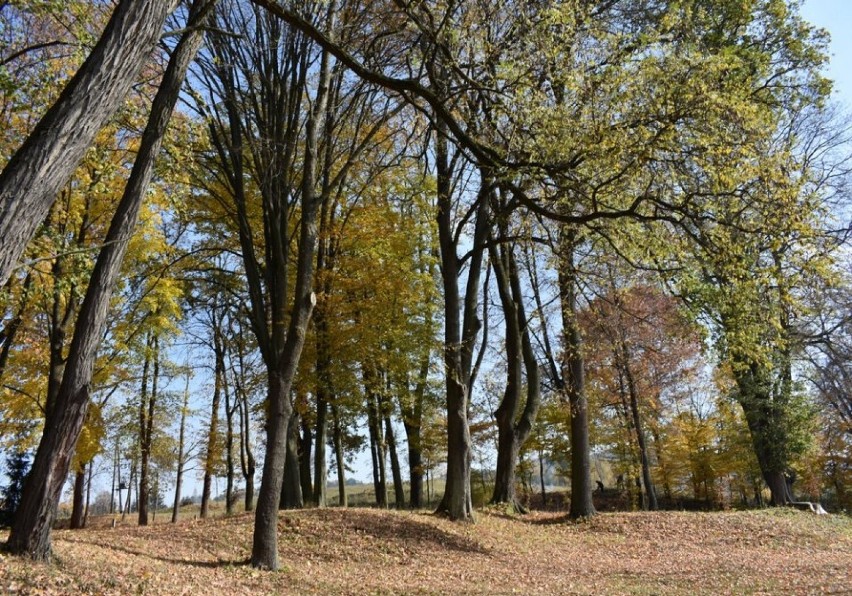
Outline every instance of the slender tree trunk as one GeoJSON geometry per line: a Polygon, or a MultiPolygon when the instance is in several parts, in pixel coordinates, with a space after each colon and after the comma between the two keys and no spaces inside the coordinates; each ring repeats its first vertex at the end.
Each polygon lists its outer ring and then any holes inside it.
{"type": "Polygon", "coordinates": [[[654,511],[658,509],[658,505],[650,468],[650,460],[648,452],[647,443],[644,432],[639,409],[638,398],[635,383],[627,357],[626,347],[622,345],[622,349],[628,392],[630,400],[630,407],[640,458],[641,468],[645,494],[647,501],[647,509],[654,511]]]}
{"type": "Polygon", "coordinates": [[[403,424],[406,434],[408,449],[409,479],[410,488],[409,505],[411,509],[419,509],[423,507],[423,484],[424,472],[422,452],[422,429],[423,407],[429,369],[430,353],[428,349],[421,363],[418,380],[414,392],[412,405],[400,404],[403,417],[403,424]]]}
{"type": "Polygon", "coordinates": [[[327,504],[327,455],[326,446],[328,438],[328,402],[325,396],[325,391],[320,391],[317,396],[316,442],[314,457],[314,485],[313,490],[314,504],[318,507],[325,507],[327,504]]]}
{"type": "MultiPolygon", "coordinates": [[[[235,473],[234,450],[234,407],[232,403],[229,387],[229,382],[223,383],[225,400],[226,428],[225,454],[226,458],[226,515],[233,515],[234,497],[234,479],[235,473]]],[[[222,377],[227,378],[225,370],[222,377]]]]}
{"type": "MultiPolygon", "coordinates": [[[[119,447],[119,439],[116,435],[113,459],[113,469],[111,493],[110,514],[115,514],[115,492],[119,485],[120,481],[120,470],[119,447]]],[[[121,496],[119,492],[119,509],[120,505],[121,496]]]]}
{"type": "Polygon", "coordinates": [[[87,469],[86,496],[85,511],[83,516],[83,520],[82,527],[86,528],[90,509],[90,502],[92,481],[93,467],[93,462],[90,462],[87,469]]]}
{"type": "Polygon", "coordinates": [[[333,437],[338,483],[338,503],[340,507],[348,507],[346,487],[345,468],[345,462],[343,446],[343,434],[338,409],[336,405],[332,405],[333,437]]]}
{"type": "Polygon", "coordinates": [[[222,334],[222,322],[221,315],[216,314],[217,309],[214,305],[212,315],[213,337],[213,344],[215,360],[214,379],[214,388],[211,406],[210,422],[208,428],[202,489],[200,515],[202,519],[209,517],[209,506],[211,498],[212,479],[216,472],[216,466],[220,451],[218,423],[221,398],[224,383],[226,383],[225,374],[224,348],[222,334]]]}
{"type": "Polygon", "coordinates": [[[23,144],[10,159],[0,176],[0,285],[5,283],[26,246],[43,220],[61,188],[66,184],[98,132],[120,105],[158,40],[168,13],[174,5],[173,0],[121,0],[116,7],[101,37],[90,54],[54,104],[43,117],[23,144]]]}
{"type": "Polygon", "coordinates": [[[132,460],[128,479],[127,490],[127,495],[122,514],[122,521],[124,521],[126,515],[131,512],[132,496],[132,487],[134,486],[136,477],[136,461],[132,460]]]}
{"type": "Polygon", "coordinates": [[[577,275],[574,252],[579,241],[574,230],[570,228],[562,229],[560,243],[559,282],[562,314],[564,351],[563,374],[571,419],[571,502],[569,516],[575,519],[593,516],[596,512],[592,500],[591,466],[588,415],[588,405],[585,389],[584,366],[582,355],[582,341],[576,317],[578,308],[577,289],[577,275]]]}
{"type": "Polygon", "coordinates": [[[285,461],[284,476],[280,501],[279,509],[299,509],[304,507],[304,498],[302,492],[299,451],[301,418],[297,411],[293,410],[288,425],[285,461]]]}
{"type": "Polygon", "coordinates": [[[186,382],[181,410],[181,415],[179,431],[179,437],[175,486],[175,494],[171,522],[177,524],[179,514],[184,467],[184,462],[186,418],[188,411],[190,374],[187,370],[186,382]]]}
{"type": "Polygon", "coordinates": [[[251,443],[250,417],[249,410],[248,397],[241,392],[239,408],[240,418],[241,450],[241,469],[245,482],[245,511],[249,512],[254,509],[254,500],[256,464],[251,443]]]}
{"type": "MultiPolygon", "coordinates": [[[[181,39],[171,57],[159,89],[155,97],[148,123],[142,137],[137,157],[98,258],[79,313],[54,415],[47,419],[31,472],[25,484],[22,503],[6,544],[9,551],[43,560],[50,556],[50,529],[73,452],[85,419],[96,352],[102,338],[113,287],[137,219],[138,213],[153,171],[154,159],[158,151],[187,69],[201,43],[201,30],[192,27],[181,39]]],[[[0,201],[5,208],[8,200],[4,188],[22,188],[25,184],[18,179],[7,187],[6,167],[0,185],[0,201]]],[[[191,11],[191,22],[194,26],[199,18],[205,15],[206,0],[196,0],[191,11]]],[[[13,262],[17,257],[3,249],[3,263],[13,262]]],[[[152,17],[144,16],[132,26],[150,25],[152,17]]],[[[133,1],[121,5],[127,7],[140,7],[149,3],[133,1]]],[[[1,278],[8,275],[7,266],[0,265],[1,278]]],[[[161,20],[156,27],[157,34],[162,26],[161,20]]]]}
{"type": "Polygon", "coordinates": [[[245,484],[245,498],[244,507],[245,511],[252,511],[254,507],[254,478],[256,471],[256,463],[251,442],[251,422],[249,408],[249,398],[245,390],[245,370],[243,332],[242,325],[238,325],[237,352],[240,374],[234,373],[235,404],[239,415],[240,433],[240,465],[245,484]]]}
{"type": "MultiPolygon", "coordinates": [[[[540,387],[539,366],[532,347],[523,301],[520,281],[513,246],[504,244],[498,250],[494,245],[490,248],[492,264],[504,313],[506,333],[507,383],[503,398],[496,412],[498,427],[498,455],[492,503],[506,503],[518,512],[525,512],[526,508],[520,503],[515,493],[515,475],[520,449],[529,437],[540,403],[540,387]],[[527,394],[521,414],[522,363],[526,372],[527,394]]],[[[501,222],[499,226],[500,237],[507,237],[508,233],[505,223],[501,222]]]]}
{"type": "Polygon", "coordinates": [[[73,494],[73,503],[70,524],[70,529],[80,529],[84,527],[83,519],[84,517],[84,495],[86,468],[85,464],[81,464],[80,468],[76,471],[73,494]]]}
{"type": "Polygon", "coordinates": [[[368,423],[373,469],[374,492],[376,505],[383,508],[387,506],[386,464],[385,449],[381,427],[380,407],[378,402],[379,398],[372,385],[375,381],[375,374],[371,373],[368,375],[365,368],[365,390],[367,397],[368,423]]]}
{"type": "Polygon", "coordinates": [[[508,265],[504,259],[505,255],[499,253],[493,245],[490,249],[492,266],[494,270],[504,315],[505,325],[505,347],[507,378],[503,396],[495,413],[498,431],[497,460],[494,489],[491,499],[491,504],[506,503],[513,511],[526,512],[526,508],[522,506],[515,493],[516,478],[515,473],[520,446],[517,439],[515,422],[518,416],[520,402],[522,377],[521,366],[520,326],[508,279],[508,265]]]}
{"type": "Polygon", "coordinates": [[[153,413],[155,397],[153,388],[149,396],[148,384],[151,361],[155,357],[153,353],[155,339],[153,333],[149,333],[146,344],[142,377],[142,385],[140,395],[139,418],[139,443],[140,461],[138,511],[138,524],[142,526],[148,525],[149,483],[149,459],[152,443],[153,413]]]}
{"type": "MultiPolygon", "coordinates": [[[[32,274],[29,270],[22,284],[22,291],[18,309],[15,314],[4,326],[0,335],[0,379],[2,379],[13,344],[14,345],[17,334],[21,326],[30,303],[30,289],[32,285],[32,274]]],[[[5,284],[8,290],[14,282],[10,280],[5,284]]]]}
{"type": "Polygon", "coordinates": [[[385,428],[385,436],[391,463],[391,468],[394,487],[395,505],[396,509],[402,509],[405,505],[405,496],[399,460],[396,447],[396,443],[390,416],[389,414],[385,414],[384,418],[385,428]]]}
{"type": "Polygon", "coordinates": [[[301,419],[301,433],[298,441],[299,451],[298,449],[300,481],[303,503],[314,503],[313,487],[311,477],[311,460],[313,444],[313,438],[310,426],[303,416],[301,419]]]}

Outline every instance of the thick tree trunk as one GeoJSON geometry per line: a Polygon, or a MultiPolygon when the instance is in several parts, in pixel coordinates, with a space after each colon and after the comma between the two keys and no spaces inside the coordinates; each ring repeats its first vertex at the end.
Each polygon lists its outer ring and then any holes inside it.
{"type": "MultiPolygon", "coordinates": [[[[251,563],[253,567],[277,570],[279,566],[277,547],[277,514],[287,448],[281,449],[287,440],[289,420],[292,409],[289,398],[292,382],[295,377],[316,297],[312,291],[315,254],[317,246],[317,225],[318,203],[316,196],[318,120],[324,114],[330,77],[329,55],[324,52],[320,64],[316,97],[305,130],[305,143],[301,200],[302,211],[293,308],[284,345],[277,357],[280,364],[277,383],[280,388],[275,394],[270,393],[269,410],[270,419],[267,424],[267,453],[255,519],[254,536],[251,563]]],[[[326,17],[331,27],[336,9],[335,3],[331,1],[326,17]]],[[[267,361],[268,368],[274,362],[267,361]]]]}
{"type": "Polygon", "coordinates": [[[270,371],[268,377],[268,396],[269,410],[267,414],[266,433],[267,444],[255,516],[255,526],[253,539],[252,566],[278,570],[277,529],[278,511],[286,459],[287,437],[292,408],[289,396],[290,383],[284,381],[280,375],[270,371]]]}
{"type": "MultiPolygon", "coordinates": [[[[172,55],[153,103],[150,117],[142,138],[135,163],[100,252],[80,310],[54,414],[47,419],[31,472],[24,487],[23,500],[7,542],[7,549],[14,553],[26,554],[35,559],[47,559],[50,554],[50,529],[73,452],[80,434],[87,410],[96,351],[103,336],[112,290],[137,219],[138,213],[153,171],[154,161],[178,96],[187,69],[201,43],[200,29],[193,29],[185,33],[172,55]]],[[[193,4],[193,25],[198,16],[206,1],[198,0],[193,4]]],[[[149,3],[133,1],[125,3],[132,7],[140,7],[149,3]]],[[[150,16],[143,16],[141,21],[150,20],[150,16]]],[[[155,29],[159,33],[162,22],[155,29]]],[[[139,27],[143,23],[131,23],[139,27]]],[[[2,193],[5,206],[6,195],[2,193]]]]}
{"type": "Polygon", "coordinates": [[[154,48],[174,0],[121,0],[116,7],[101,37],[92,52],[30,135],[9,161],[0,176],[0,285],[5,283],[27,244],[46,215],[57,194],[71,176],[98,132],[119,106],[154,48]]]}
{"type": "Polygon", "coordinates": [[[779,405],[774,403],[769,373],[756,364],[751,364],[736,376],[739,403],[743,409],[752,439],[754,450],[763,478],[770,490],[771,495],[770,502],[771,506],[783,506],[791,501],[785,478],[788,466],[786,450],[786,434],[783,421],[779,419],[779,405]]]}

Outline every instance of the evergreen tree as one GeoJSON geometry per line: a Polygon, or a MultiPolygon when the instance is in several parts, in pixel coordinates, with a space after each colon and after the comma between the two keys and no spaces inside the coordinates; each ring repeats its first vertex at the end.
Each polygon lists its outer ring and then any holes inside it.
{"type": "Polygon", "coordinates": [[[2,501],[2,508],[0,508],[0,526],[6,526],[10,525],[21,500],[24,482],[30,467],[29,454],[24,450],[15,449],[7,457],[5,470],[8,478],[8,484],[0,488],[0,501],[2,501]]]}

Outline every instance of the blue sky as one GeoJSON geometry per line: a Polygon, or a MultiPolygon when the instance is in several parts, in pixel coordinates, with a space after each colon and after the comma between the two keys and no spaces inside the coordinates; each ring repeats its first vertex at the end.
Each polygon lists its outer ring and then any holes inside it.
{"type": "Polygon", "coordinates": [[[827,70],[827,75],[835,81],[834,94],[836,100],[843,104],[848,108],[852,108],[852,31],[852,0],[805,0],[801,9],[801,14],[806,20],[819,27],[827,30],[831,35],[831,62],[827,70]]]}

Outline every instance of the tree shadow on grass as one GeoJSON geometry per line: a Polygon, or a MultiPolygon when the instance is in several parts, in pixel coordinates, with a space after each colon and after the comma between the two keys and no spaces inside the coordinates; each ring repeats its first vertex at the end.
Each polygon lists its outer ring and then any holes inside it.
{"type": "Polygon", "coordinates": [[[79,538],[66,536],[63,540],[71,543],[84,544],[131,555],[155,560],[171,564],[202,568],[214,568],[246,566],[250,564],[250,558],[237,559],[231,560],[218,558],[214,561],[204,561],[188,559],[182,559],[154,554],[140,549],[135,549],[128,547],[79,538]]]}
{"type": "Polygon", "coordinates": [[[432,552],[437,549],[442,549],[475,554],[491,555],[490,551],[480,543],[470,538],[447,531],[433,524],[420,521],[409,515],[395,515],[379,517],[367,510],[349,509],[339,514],[334,522],[340,530],[368,536],[376,540],[378,544],[398,544],[407,548],[419,546],[425,551],[432,552]]]}

